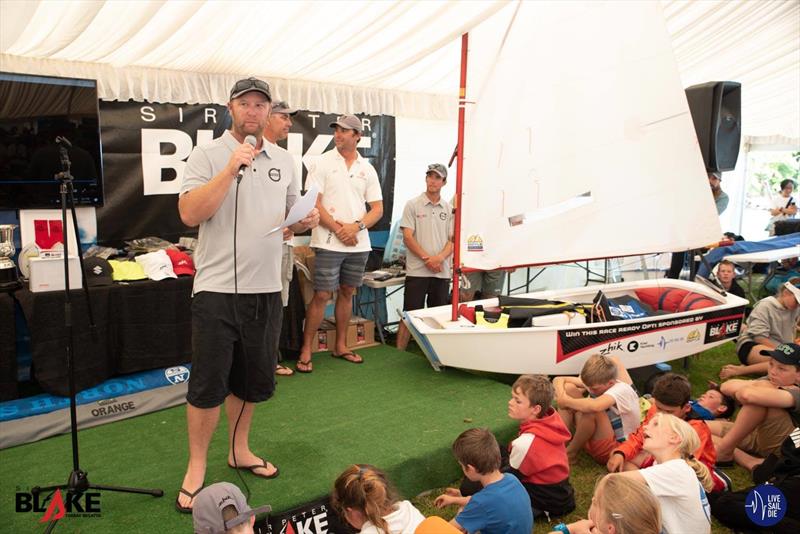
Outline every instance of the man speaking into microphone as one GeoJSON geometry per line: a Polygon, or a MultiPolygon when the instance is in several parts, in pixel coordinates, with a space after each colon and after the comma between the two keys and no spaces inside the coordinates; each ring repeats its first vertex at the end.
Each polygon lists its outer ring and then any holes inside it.
{"type": "MultiPolygon", "coordinates": [[[[197,147],[188,158],[178,202],[181,221],[190,226],[199,226],[198,244],[194,257],[196,272],[193,289],[192,316],[192,370],[188,386],[187,407],[189,463],[174,506],[181,512],[190,513],[194,497],[204,484],[208,447],[219,419],[220,406],[225,403],[229,435],[228,466],[250,471],[256,477],[273,478],[280,472],[277,467],[250,450],[248,440],[255,404],[271,398],[275,387],[274,374],[282,316],[281,287],[282,233],[269,231],[280,225],[298,196],[292,157],[288,153],[275,150],[265,143],[262,134],[271,110],[271,94],[267,83],[254,77],[237,81],[231,90],[228,106],[232,119],[232,128],[207,145],[197,147]]],[[[293,232],[302,232],[318,225],[319,214],[315,208],[303,219],[290,227],[293,232]]]]}

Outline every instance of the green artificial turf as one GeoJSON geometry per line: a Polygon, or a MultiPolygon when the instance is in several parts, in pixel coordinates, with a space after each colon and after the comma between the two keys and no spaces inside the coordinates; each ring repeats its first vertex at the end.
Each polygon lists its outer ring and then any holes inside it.
{"type": "MultiPolygon", "coordinates": [[[[472,374],[450,369],[440,373],[434,372],[412,343],[407,354],[385,346],[364,350],[365,365],[355,365],[330,358],[326,352],[314,357],[314,373],[279,378],[276,397],[257,409],[251,435],[251,448],[282,468],[280,478],[268,481],[243,473],[252,493],[250,500],[253,504],[269,503],[279,512],[327,493],[335,477],[350,463],[372,463],[385,469],[404,497],[411,497],[424,514],[451,518],[455,510],[433,508],[432,501],[442,488],[457,481],[461,473],[450,451],[450,444],[461,431],[472,426],[490,427],[504,444],[515,436],[516,424],[505,416],[510,384],[515,376],[472,374]]],[[[79,432],[81,464],[94,484],[160,488],[166,492],[162,498],[102,491],[100,518],[66,517],[55,532],[191,532],[191,519],[174,511],[173,504],[187,461],[185,410],[182,406],[79,432]]],[[[64,435],[0,451],[0,485],[2,522],[0,532],[42,532],[41,513],[14,513],[14,493],[34,486],[64,481],[71,470],[70,436],[64,435]]],[[[689,359],[689,368],[684,372],[682,360],[671,362],[674,371],[689,374],[695,396],[705,391],[707,379],[715,379],[722,364],[734,362],[733,345],[729,343],[689,359]]],[[[577,509],[566,522],[586,517],[595,481],[606,471],[583,454],[570,473],[576,491],[577,509]]],[[[226,467],[226,433],[224,419],[211,444],[207,482],[227,480],[243,486],[235,471],[226,467]]],[[[747,473],[739,467],[727,470],[737,489],[752,484],[747,473]]],[[[533,532],[549,532],[551,524],[539,519],[533,532]]],[[[728,532],[715,522],[712,532],[728,532]]]]}
{"type": "MultiPolygon", "coordinates": [[[[276,396],[256,410],[250,440],[251,448],[281,468],[278,479],[265,480],[243,473],[252,493],[250,503],[269,504],[279,512],[327,494],[336,476],[351,463],[372,463],[386,470],[403,495],[412,496],[455,479],[461,472],[449,449],[457,434],[472,426],[489,427],[505,442],[515,434],[515,424],[506,417],[507,385],[456,370],[436,373],[422,357],[383,346],[361,351],[367,361],[361,366],[333,359],[325,352],[314,357],[314,373],[279,378],[276,396]]],[[[157,488],[165,490],[164,498],[102,491],[100,518],[66,517],[55,532],[119,532],[134,533],[191,532],[191,517],[179,514],[172,508],[188,459],[184,405],[79,432],[81,464],[93,484],[157,488]]],[[[34,486],[64,482],[71,471],[72,460],[69,434],[0,451],[2,514],[1,532],[42,532],[41,513],[15,513],[14,494],[34,486]]],[[[223,421],[212,439],[206,482],[227,481],[243,486],[235,471],[226,466],[227,430],[223,421]]]]}

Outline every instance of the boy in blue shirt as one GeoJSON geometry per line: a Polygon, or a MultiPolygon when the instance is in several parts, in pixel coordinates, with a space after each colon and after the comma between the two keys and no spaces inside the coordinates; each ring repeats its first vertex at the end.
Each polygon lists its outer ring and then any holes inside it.
{"type": "Polygon", "coordinates": [[[453,443],[453,452],[467,478],[474,482],[479,482],[484,488],[470,497],[463,497],[458,489],[448,488],[445,493],[437,498],[434,503],[439,508],[452,504],[463,506],[456,517],[451,521],[452,525],[464,532],[473,533],[479,531],[483,534],[531,534],[533,527],[533,517],[528,493],[516,477],[510,474],[500,472],[501,458],[499,446],[493,434],[487,429],[474,428],[464,431],[453,443]]]}

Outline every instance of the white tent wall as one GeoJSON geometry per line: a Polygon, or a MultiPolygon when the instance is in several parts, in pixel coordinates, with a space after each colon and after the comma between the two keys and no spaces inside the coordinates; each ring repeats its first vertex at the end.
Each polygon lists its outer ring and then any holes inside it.
{"type": "MultiPolygon", "coordinates": [[[[206,102],[224,104],[234,80],[256,74],[270,81],[276,98],[286,99],[300,109],[391,115],[397,117],[397,151],[394,219],[400,219],[405,202],[422,189],[421,172],[429,162],[448,160],[455,143],[455,122],[461,33],[470,31],[471,66],[478,70],[490,60],[516,2],[500,0],[452,1],[255,1],[157,0],[125,1],[0,0],[0,67],[1,71],[97,79],[101,99],[186,103],[206,102]],[[244,14],[247,21],[260,21],[255,32],[242,22],[244,14]]],[[[757,147],[800,146],[800,3],[796,0],[660,0],[684,87],[716,79],[742,82],[743,139],[757,147]]],[[[731,206],[721,221],[725,231],[740,225],[745,173],[740,163],[735,173],[725,174],[724,186],[731,196],[731,206]]],[[[575,285],[576,270],[551,270],[536,281],[549,287],[575,285]]],[[[498,103],[498,113],[514,113],[513,103],[498,103]]],[[[472,73],[468,81],[472,88],[481,84],[480,75],[472,73]]],[[[540,1],[541,9],[558,9],[558,2],[540,1]]],[[[445,194],[451,197],[455,183],[451,179],[445,194]]]]}
{"type": "MultiPolygon", "coordinates": [[[[118,1],[4,0],[0,2],[0,70],[98,79],[102,99],[225,103],[231,82],[243,75],[260,75],[275,84],[277,96],[301,108],[434,119],[453,119],[458,83],[460,34],[469,30],[474,44],[472,53],[485,52],[498,37],[516,2],[500,0],[451,1],[250,1],[164,0],[118,1]],[[255,30],[243,23],[243,18],[260,21],[255,30]]],[[[742,82],[743,135],[800,137],[800,1],[790,0],[660,0],[684,86],[715,80],[730,80],[742,82]]],[[[540,9],[559,9],[559,2],[536,1],[540,9]]]]}

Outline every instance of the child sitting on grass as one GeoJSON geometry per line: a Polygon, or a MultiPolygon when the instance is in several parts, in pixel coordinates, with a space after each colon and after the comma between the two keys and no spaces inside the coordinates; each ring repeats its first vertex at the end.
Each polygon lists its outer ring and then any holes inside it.
{"type": "Polygon", "coordinates": [[[645,483],[617,474],[609,474],[599,480],[596,485],[588,513],[588,519],[580,520],[566,525],[562,523],[554,526],[551,534],[567,533],[572,534],[594,533],[615,534],[659,534],[662,528],[660,504],[645,483]]]}
{"type": "Polygon", "coordinates": [[[331,501],[341,517],[361,534],[413,534],[419,524],[425,520],[424,516],[407,500],[400,501],[395,491],[384,473],[375,467],[367,464],[357,464],[349,467],[335,480],[331,501]]]}
{"type": "Polygon", "coordinates": [[[687,422],[672,415],[658,412],[644,427],[644,449],[655,458],[655,463],[651,466],[640,470],[624,472],[620,475],[645,483],[660,502],[663,525],[663,531],[667,534],[681,534],[685,533],[700,534],[709,533],[711,525],[710,510],[705,491],[710,491],[714,483],[707,467],[693,457],[692,452],[699,447],[699,439],[694,429],[687,422]]]}
{"type": "Polygon", "coordinates": [[[691,387],[687,377],[674,373],[665,373],[655,382],[652,395],[653,404],[647,413],[642,425],[614,450],[606,465],[610,472],[635,470],[653,465],[653,458],[644,448],[644,426],[658,413],[667,413],[687,421],[695,431],[698,437],[698,447],[692,454],[711,471],[714,482],[713,491],[721,491],[730,487],[730,482],[724,475],[714,471],[717,455],[708,425],[691,408],[689,401],[691,393],[691,387]]]}
{"type": "Polygon", "coordinates": [[[582,368],[579,378],[568,376],[554,378],[553,382],[558,406],[558,412],[568,428],[575,428],[572,440],[567,448],[570,463],[575,463],[578,454],[582,448],[600,464],[605,464],[615,447],[640,426],[639,399],[628,373],[616,357],[595,354],[589,357],[582,368]],[[582,398],[585,392],[589,393],[589,398],[582,398]]]}
{"type": "Polygon", "coordinates": [[[719,462],[728,463],[732,460],[751,471],[770,453],[779,453],[782,442],[800,421],[800,346],[794,343],[780,344],[773,351],[763,351],[762,356],[769,356],[767,377],[756,380],[730,380],[721,384],[722,392],[734,397],[742,404],[735,421],[713,421],[708,423],[715,440],[719,462]]]}
{"type": "Polygon", "coordinates": [[[776,295],[764,298],[756,304],[736,342],[736,353],[742,365],[725,365],[718,374],[723,380],[742,375],[764,375],[767,371],[769,358],[762,354],[762,350],[772,350],[780,344],[790,342],[795,339],[796,326],[800,317],[800,290],[790,282],[785,282],[776,295]]]}
{"type": "Polygon", "coordinates": [[[533,518],[529,496],[517,478],[510,474],[500,472],[501,458],[499,446],[493,434],[487,429],[472,428],[461,433],[453,444],[453,453],[460,465],[464,474],[469,480],[480,483],[483,488],[471,497],[462,496],[459,490],[449,487],[444,494],[437,497],[433,504],[440,508],[454,503],[462,507],[450,524],[463,531],[471,533],[479,531],[483,534],[531,534],[533,527],[533,518]]]}
{"type": "Polygon", "coordinates": [[[689,403],[692,411],[694,411],[700,419],[707,421],[715,420],[722,418],[726,419],[732,416],[735,409],[735,399],[723,393],[720,388],[719,384],[710,382],[708,390],[695,400],[690,400],[689,403]]]}
{"type": "Polygon", "coordinates": [[[520,423],[519,436],[509,445],[509,466],[506,471],[518,477],[528,492],[535,518],[544,513],[550,516],[559,516],[568,514],[575,508],[574,491],[569,481],[569,466],[566,449],[566,444],[572,436],[560,417],[551,406],[554,394],[553,387],[545,375],[521,375],[512,386],[512,397],[508,403],[508,415],[520,423]]]}

